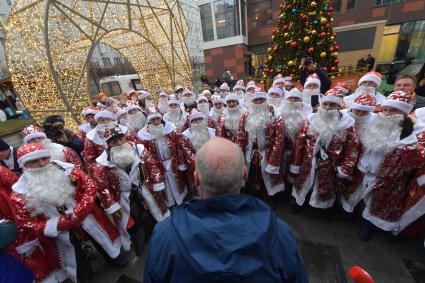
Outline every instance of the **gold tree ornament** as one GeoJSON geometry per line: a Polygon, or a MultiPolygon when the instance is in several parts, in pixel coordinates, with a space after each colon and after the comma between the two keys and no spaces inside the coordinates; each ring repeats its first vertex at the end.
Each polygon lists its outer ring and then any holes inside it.
{"type": "Polygon", "coordinates": [[[191,65],[185,40],[188,30],[186,19],[178,1],[174,0],[132,0],[122,1],[100,0],[17,0],[14,5],[6,29],[6,55],[15,89],[34,118],[40,123],[46,115],[57,114],[64,116],[68,127],[75,129],[81,121],[80,112],[89,102],[87,92],[87,67],[94,49],[99,43],[103,43],[115,49],[130,62],[139,75],[144,87],[153,92],[176,84],[191,85],[191,65]]]}

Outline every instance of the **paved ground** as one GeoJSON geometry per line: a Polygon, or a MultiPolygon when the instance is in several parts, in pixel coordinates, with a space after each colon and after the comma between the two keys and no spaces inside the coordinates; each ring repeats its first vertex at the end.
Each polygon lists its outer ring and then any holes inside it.
{"type": "MultiPolygon", "coordinates": [[[[299,243],[302,255],[311,283],[344,283],[352,282],[346,276],[347,269],[354,265],[362,266],[372,275],[377,283],[425,283],[425,250],[423,240],[406,240],[397,238],[388,233],[377,231],[370,242],[362,242],[357,237],[358,221],[354,219],[332,220],[321,218],[321,211],[310,208],[304,210],[298,214],[291,214],[289,203],[286,199],[277,210],[278,215],[288,223],[299,243]]],[[[92,283],[133,283],[142,282],[144,260],[146,254],[139,258],[132,252],[129,256],[130,262],[126,268],[117,268],[106,263],[99,255],[92,262],[96,275],[92,283]]],[[[18,146],[22,140],[15,134],[4,138],[12,145],[18,146]]]]}
{"type": "MultiPolygon", "coordinates": [[[[280,206],[277,214],[288,223],[299,242],[301,252],[311,283],[339,283],[352,282],[346,276],[347,269],[354,265],[362,266],[373,276],[377,283],[425,283],[425,250],[423,246],[423,240],[410,241],[396,238],[388,233],[378,232],[374,233],[372,240],[368,242],[362,242],[357,237],[357,231],[358,225],[356,219],[335,220],[326,220],[321,217],[320,212],[309,207],[298,214],[291,214],[288,203],[284,201],[284,205],[280,206]]],[[[97,258],[95,265],[96,278],[95,283],[136,282],[142,282],[144,257],[138,258],[133,256],[130,264],[125,268],[121,269],[113,267],[104,263],[103,259],[97,258]]]]}

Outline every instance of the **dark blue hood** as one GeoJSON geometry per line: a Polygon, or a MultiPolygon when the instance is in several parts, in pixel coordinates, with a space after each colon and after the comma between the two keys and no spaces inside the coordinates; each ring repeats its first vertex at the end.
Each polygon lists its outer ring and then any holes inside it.
{"type": "Polygon", "coordinates": [[[277,218],[267,205],[257,199],[243,195],[223,195],[216,198],[197,200],[186,207],[177,208],[173,212],[171,232],[175,242],[188,264],[200,274],[219,274],[228,273],[243,276],[251,274],[261,269],[264,263],[270,256],[269,252],[275,241],[277,218]]]}

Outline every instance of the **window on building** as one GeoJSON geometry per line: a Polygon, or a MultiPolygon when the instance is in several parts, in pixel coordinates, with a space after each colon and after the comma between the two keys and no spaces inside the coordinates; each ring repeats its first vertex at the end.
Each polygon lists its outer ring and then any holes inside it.
{"type": "Polygon", "coordinates": [[[272,24],[272,1],[270,0],[253,0],[252,3],[252,23],[253,27],[258,27],[270,25],[272,24]]]}
{"type": "Polygon", "coordinates": [[[240,22],[239,15],[238,0],[220,0],[214,2],[214,6],[215,14],[216,25],[217,39],[220,39],[240,35],[240,22]]]}
{"type": "Polygon", "coordinates": [[[356,5],[356,0],[348,0],[347,3],[347,10],[354,10],[356,5]]]}
{"type": "Polygon", "coordinates": [[[214,40],[214,35],[212,18],[211,7],[210,3],[202,5],[199,6],[200,10],[201,19],[202,27],[203,39],[205,42],[214,40]]]}
{"type": "Polygon", "coordinates": [[[415,57],[415,59],[425,59],[425,20],[419,20],[421,21],[407,22],[400,25],[399,39],[395,56],[397,60],[402,60],[408,57],[415,57]]]}
{"type": "Polygon", "coordinates": [[[331,4],[334,9],[334,12],[340,12],[341,10],[341,4],[342,0],[331,0],[331,4]]]}
{"type": "Polygon", "coordinates": [[[398,3],[405,2],[405,0],[375,0],[375,6],[387,5],[395,3],[398,3]]]}
{"type": "Polygon", "coordinates": [[[121,88],[119,82],[115,81],[111,81],[113,82],[108,82],[104,83],[101,85],[102,91],[103,92],[107,94],[109,96],[116,96],[121,94],[121,88]]]}
{"type": "Polygon", "coordinates": [[[372,49],[373,47],[376,30],[376,27],[369,28],[361,29],[346,31],[342,31],[337,33],[336,41],[340,47],[341,52],[358,50],[367,49],[372,49]]]}
{"type": "Polygon", "coordinates": [[[106,66],[110,66],[111,64],[110,58],[102,58],[103,65],[106,66]]]}
{"type": "Polygon", "coordinates": [[[115,57],[114,60],[115,65],[122,65],[122,61],[120,57],[115,57]]]}

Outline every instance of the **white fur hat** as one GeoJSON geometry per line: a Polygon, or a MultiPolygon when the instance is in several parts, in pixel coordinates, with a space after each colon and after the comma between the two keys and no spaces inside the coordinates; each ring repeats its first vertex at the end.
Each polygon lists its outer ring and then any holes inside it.
{"type": "Polygon", "coordinates": [[[381,74],[377,72],[371,71],[362,76],[358,82],[359,87],[361,83],[366,81],[370,81],[373,82],[379,87],[381,83],[381,79],[382,75],[381,74]]]}
{"type": "Polygon", "coordinates": [[[327,102],[329,102],[337,104],[340,106],[342,106],[343,101],[343,97],[340,95],[339,90],[333,88],[329,90],[323,95],[321,95],[320,99],[320,103],[327,102]]]}
{"type": "Polygon", "coordinates": [[[267,99],[267,93],[262,91],[258,91],[254,93],[251,99],[251,101],[255,100],[256,99],[262,98],[267,99]]]}
{"type": "Polygon", "coordinates": [[[393,91],[382,104],[383,108],[385,106],[397,109],[407,114],[410,113],[414,106],[412,103],[411,95],[403,91],[393,91]]]}
{"type": "Polygon", "coordinates": [[[95,117],[96,122],[97,122],[99,118],[104,118],[108,119],[115,120],[113,113],[109,111],[103,110],[104,111],[100,111],[96,113],[94,119],[95,117]]]}
{"type": "Polygon", "coordinates": [[[314,84],[318,85],[319,89],[321,87],[321,83],[319,78],[317,74],[314,73],[314,74],[308,76],[305,82],[304,87],[304,88],[308,86],[310,84],[314,84]]]}
{"type": "Polygon", "coordinates": [[[162,118],[162,117],[161,113],[157,112],[155,112],[147,116],[147,121],[150,121],[155,118],[162,118]]]}
{"type": "Polygon", "coordinates": [[[288,93],[287,91],[286,98],[286,99],[291,98],[298,98],[302,100],[303,100],[303,96],[302,92],[297,88],[296,87],[292,88],[288,93]]]}
{"type": "Polygon", "coordinates": [[[283,94],[283,90],[277,87],[271,87],[270,89],[269,87],[268,94],[272,93],[276,93],[277,94],[282,98],[284,93],[283,94]]]}
{"type": "Polygon", "coordinates": [[[190,113],[189,119],[191,123],[194,119],[198,119],[200,118],[205,119],[205,117],[203,113],[202,112],[194,111],[193,111],[191,115],[190,113]]]}
{"type": "Polygon", "coordinates": [[[238,96],[234,93],[230,93],[226,96],[225,100],[227,104],[228,101],[237,101],[239,102],[238,96]]]}
{"type": "Polygon", "coordinates": [[[371,112],[375,111],[376,103],[376,99],[374,95],[369,93],[364,93],[357,97],[353,102],[350,107],[350,109],[365,111],[371,112]]]}

